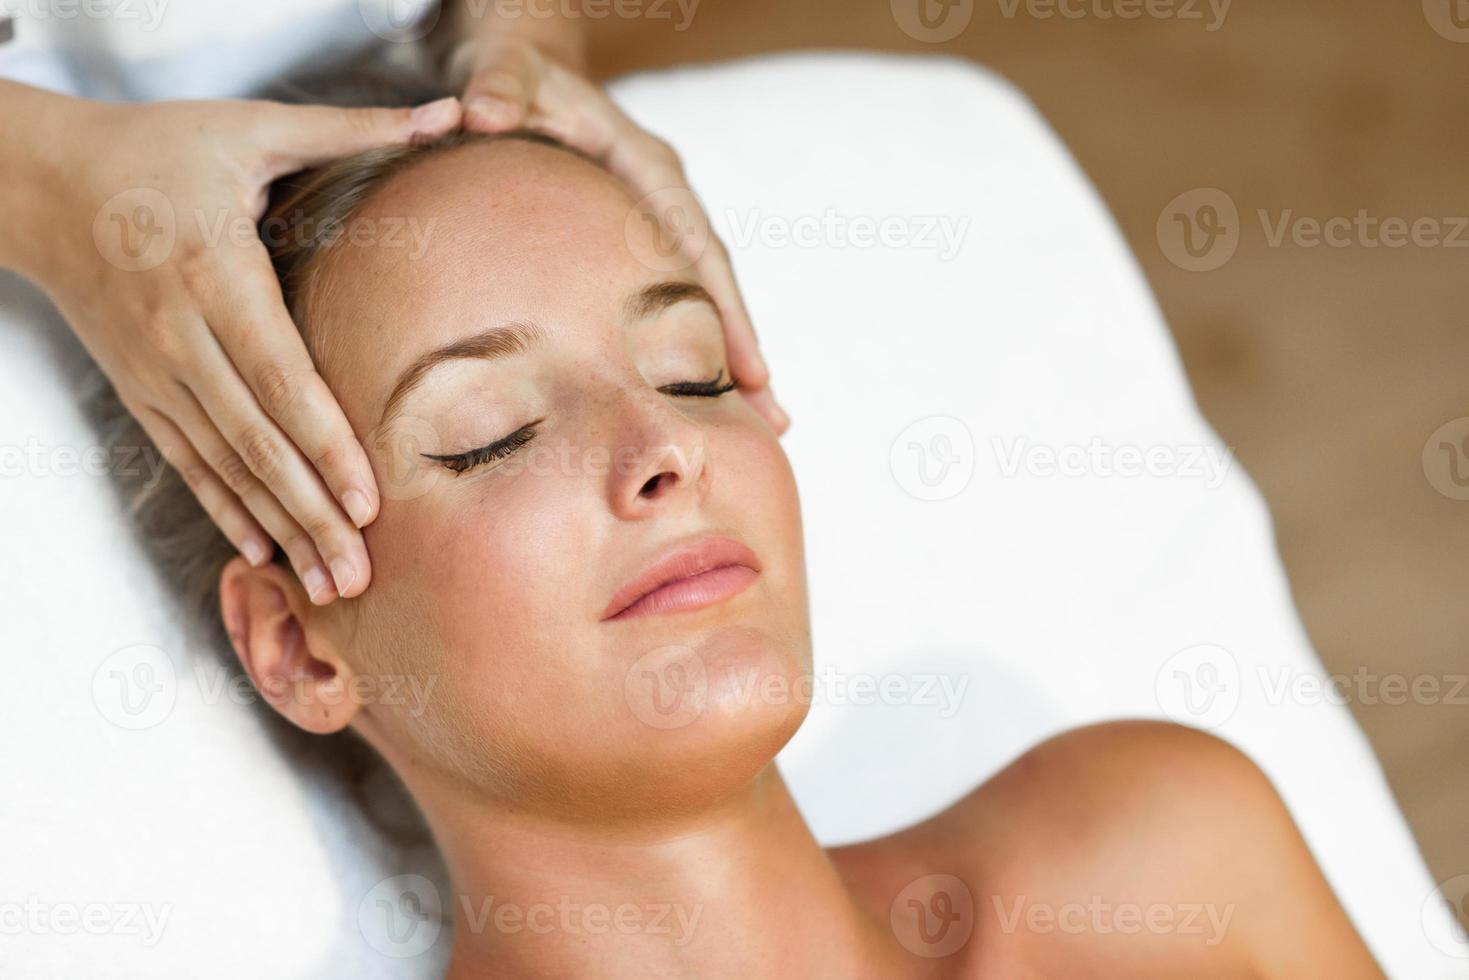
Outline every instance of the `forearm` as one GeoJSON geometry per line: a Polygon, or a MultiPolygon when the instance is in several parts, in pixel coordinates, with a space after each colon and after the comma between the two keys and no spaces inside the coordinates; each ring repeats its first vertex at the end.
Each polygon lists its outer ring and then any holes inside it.
{"type": "Polygon", "coordinates": [[[578,73],[585,73],[587,67],[586,36],[583,17],[567,16],[563,5],[541,0],[445,0],[443,20],[438,30],[441,62],[447,66],[454,52],[468,44],[491,43],[512,40],[530,42],[545,55],[578,73]]]}

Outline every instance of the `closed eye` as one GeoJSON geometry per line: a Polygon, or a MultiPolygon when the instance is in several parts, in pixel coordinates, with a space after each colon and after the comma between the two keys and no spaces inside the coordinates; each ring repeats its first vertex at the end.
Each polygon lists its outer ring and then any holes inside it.
{"type": "Polygon", "coordinates": [[[422,453],[424,457],[441,463],[447,468],[456,473],[462,473],[484,464],[506,458],[531,441],[535,434],[535,429],[544,419],[525,425],[507,436],[485,446],[462,453],[445,455],[422,453]]]}
{"type": "Polygon", "coordinates": [[[723,369],[713,379],[706,381],[692,381],[678,382],[663,386],[657,390],[661,393],[677,397],[718,397],[737,388],[733,380],[725,381],[723,369]]]}

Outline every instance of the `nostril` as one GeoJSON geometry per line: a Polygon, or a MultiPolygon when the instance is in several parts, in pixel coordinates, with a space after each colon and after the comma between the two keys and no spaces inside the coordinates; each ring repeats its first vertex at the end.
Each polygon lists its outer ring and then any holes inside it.
{"type": "Polygon", "coordinates": [[[651,497],[657,493],[662,482],[667,478],[672,478],[677,479],[671,473],[665,472],[656,475],[645,482],[638,494],[643,497],[651,497]]]}

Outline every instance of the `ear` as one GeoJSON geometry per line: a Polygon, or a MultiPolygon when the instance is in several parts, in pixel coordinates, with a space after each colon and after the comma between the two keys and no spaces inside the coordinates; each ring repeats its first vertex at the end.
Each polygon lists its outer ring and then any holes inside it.
{"type": "Polygon", "coordinates": [[[274,709],[300,728],[313,733],[331,734],[348,726],[361,706],[351,697],[353,671],[330,644],[327,631],[307,627],[321,617],[291,570],[272,563],[256,568],[237,555],[223,568],[220,580],[220,609],[236,654],[257,690],[274,709]]]}

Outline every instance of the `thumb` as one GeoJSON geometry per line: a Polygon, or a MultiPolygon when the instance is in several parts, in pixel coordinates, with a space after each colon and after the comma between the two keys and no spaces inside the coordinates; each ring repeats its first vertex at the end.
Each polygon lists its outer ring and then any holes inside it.
{"type": "Polygon", "coordinates": [[[469,131],[484,133],[500,133],[524,126],[537,97],[543,70],[542,64],[535,49],[527,45],[508,45],[495,50],[483,60],[471,77],[464,95],[464,128],[469,131]]]}
{"type": "Polygon", "coordinates": [[[457,98],[448,97],[413,108],[345,108],[318,106],[280,106],[264,127],[263,136],[279,161],[281,173],[315,165],[332,159],[380,146],[405,143],[415,138],[436,138],[458,127],[463,117],[462,106],[457,98]]]}

